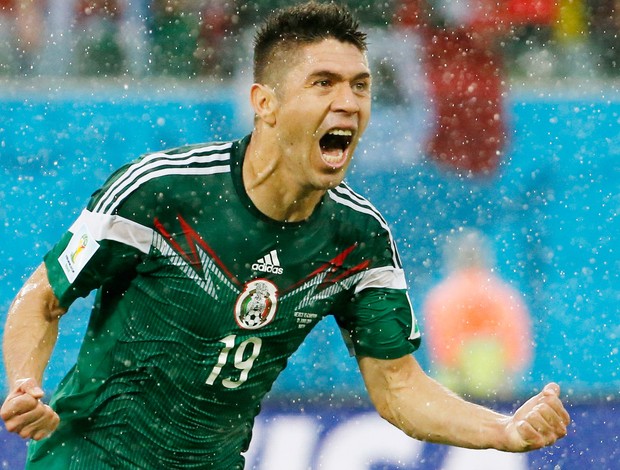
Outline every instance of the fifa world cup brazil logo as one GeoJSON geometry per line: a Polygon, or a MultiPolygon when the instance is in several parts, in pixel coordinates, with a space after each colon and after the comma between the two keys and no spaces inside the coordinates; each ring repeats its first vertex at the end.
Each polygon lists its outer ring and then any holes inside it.
{"type": "Polygon", "coordinates": [[[80,239],[77,247],[71,256],[71,261],[74,265],[76,261],[76,260],[81,252],[85,249],[88,243],[88,235],[84,234],[80,239]]]}
{"type": "Polygon", "coordinates": [[[246,329],[257,329],[266,325],[272,321],[275,316],[277,305],[277,288],[273,283],[265,279],[258,279],[247,283],[243,291],[237,300],[235,307],[235,320],[240,327],[246,329]]]}

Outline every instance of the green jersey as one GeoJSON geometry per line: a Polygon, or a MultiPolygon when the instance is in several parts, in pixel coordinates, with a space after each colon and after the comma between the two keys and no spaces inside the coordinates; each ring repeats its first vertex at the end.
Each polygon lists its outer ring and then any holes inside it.
{"type": "Polygon", "coordinates": [[[259,212],[246,193],[240,174],[249,136],[240,141],[190,146],[145,156],[117,171],[96,194],[61,241],[44,257],[52,288],[64,308],[96,288],[98,293],[77,362],[62,381],[50,404],[62,418],[59,428],[49,438],[30,444],[28,469],[182,468],[243,469],[243,453],[249,444],[252,425],[262,399],[308,332],[326,315],[334,315],[355,355],[394,359],[413,352],[419,341],[419,334],[407,294],[403,270],[391,234],[383,218],[370,203],[343,184],[327,192],[310,219],[297,223],[276,222],[259,212]]]}

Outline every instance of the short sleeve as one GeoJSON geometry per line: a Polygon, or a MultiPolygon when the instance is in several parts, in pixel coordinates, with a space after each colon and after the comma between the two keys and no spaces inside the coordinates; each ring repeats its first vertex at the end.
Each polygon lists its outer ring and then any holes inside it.
{"type": "Polygon", "coordinates": [[[145,254],[149,252],[152,240],[152,230],[118,215],[110,215],[84,210],[69,230],[45,256],[44,260],[48,273],[49,282],[61,305],[67,309],[78,297],[85,297],[92,291],[113,280],[118,285],[134,275],[136,266],[145,254]]]}
{"type": "Polygon", "coordinates": [[[343,335],[351,353],[357,356],[367,356],[382,359],[393,359],[412,353],[419,347],[421,336],[406,290],[402,289],[378,288],[368,288],[360,291],[354,296],[341,314],[336,315],[337,322],[343,331],[343,335]]]}

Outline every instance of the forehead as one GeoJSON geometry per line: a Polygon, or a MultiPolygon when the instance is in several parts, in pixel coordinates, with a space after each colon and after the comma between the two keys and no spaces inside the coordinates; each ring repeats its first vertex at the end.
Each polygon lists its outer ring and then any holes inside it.
{"type": "Polygon", "coordinates": [[[355,45],[343,42],[333,39],[327,39],[320,42],[302,46],[297,52],[297,62],[295,68],[297,72],[305,75],[309,75],[323,71],[336,72],[343,75],[357,75],[365,72],[369,72],[368,61],[365,53],[359,50],[355,45]]]}

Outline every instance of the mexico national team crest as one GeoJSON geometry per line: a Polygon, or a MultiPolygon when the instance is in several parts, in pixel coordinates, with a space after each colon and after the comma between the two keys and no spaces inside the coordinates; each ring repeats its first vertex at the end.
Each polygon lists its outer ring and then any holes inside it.
{"type": "Polygon", "coordinates": [[[273,283],[265,279],[256,279],[247,284],[237,300],[235,307],[235,317],[236,321],[241,328],[254,330],[265,326],[271,322],[275,316],[277,305],[277,288],[273,283]]]}

